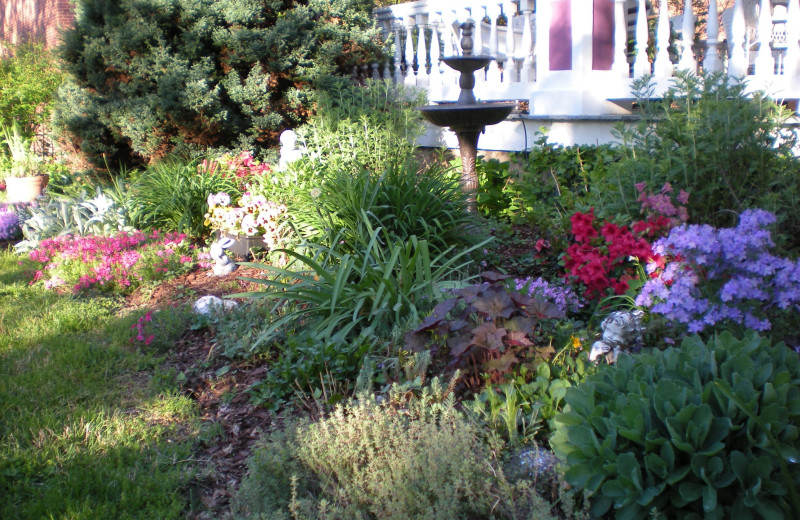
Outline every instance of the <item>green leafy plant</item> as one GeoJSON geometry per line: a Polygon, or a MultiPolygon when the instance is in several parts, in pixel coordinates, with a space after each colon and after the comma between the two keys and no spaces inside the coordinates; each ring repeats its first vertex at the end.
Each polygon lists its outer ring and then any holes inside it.
{"type": "Polygon", "coordinates": [[[447,369],[460,368],[465,370],[464,382],[475,389],[481,383],[481,374],[486,373],[492,382],[502,382],[511,369],[519,364],[548,358],[556,352],[549,344],[543,345],[539,336],[541,329],[537,329],[540,320],[565,317],[564,311],[555,305],[541,298],[528,296],[509,290],[503,282],[507,277],[489,271],[481,274],[485,283],[470,286],[454,291],[450,297],[438,304],[419,326],[405,335],[406,347],[414,351],[430,348],[447,360],[447,369]]]}
{"type": "MultiPolygon", "coordinates": [[[[698,76],[679,71],[673,79],[673,83],[661,99],[653,99],[652,76],[634,81],[633,90],[643,117],[638,124],[618,127],[618,137],[622,143],[623,160],[610,173],[604,186],[598,183],[596,207],[607,215],[619,214],[636,215],[639,209],[638,194],[634,188],[637,183],[646,182],[648,186],[661,186],[669,182],[676,190],[681,188],[691,193],[690,222],[725,227],[735,225],[738,214],[749,208],[760,208],[782,215],[792,215],[799,209],[796,177],[797,159],[791,154],[797,138],[784,124],[790,114],[762,92],[750,92],[746,84],[719,73],[698,76]]],[[[797,248],[798,226],[794,219],[782,217],[788,247],[797,248]]]]}
{"type": "Polygon", "coordinates": [[[379,334],[389,332],[394,324],[403,322],[418,315],[421,309],[427,309],[440,299],[443,290],[454,286],[462,276],[463,271],[471,262],[466,255],[485,244],[479,244],[462,252],[455,252],[450,248],[437,255],[431,254],[427,241],[411,236],[405,241],[391,240],[381,228],[372,229],[366,214],[361,214],[369,233],[367,239],[357,245],[352,253],[342,253],[337,249],[321,245],[307,245],[312,252],[310,256],[291,250],[279,250],[295,260],[304,269],[299,271],[264,264],[248,263],[244,265],[261,269],[273,277],[266,279],[260,278],[247,280],[270,287],[267,291],[243,294],[255,298],[266,298],[277,303],[276,311],[282,307],[282,316],[272,323],[268,332],[262,335],[252,348],[272,340],[284,332],[301,326],[312,331],[314,336],[323,339],[355,337],[364,334],[379,334]]]}
{"type": "Polygon", "coordinates": [[[244,518],[305,519],[341,518],[428,519],[477,518],[551,518],[550,505],[537,496],[528,482],[508,483],[488,446],[481,442],[480,431],[457,411],[452,394],[441,399],[442,385],[434,380],[425,398],[413,399],[399,409],[387,403],[378,404],[373,396],[363,393],[358,399],[336,407],[332,414],[316,422],[299,420],[289,423],[284,430],[272,433],[256,448],[249,462],[249,475],[242,483],[233,508],[244,518]]]}
{"type": "Polygon", "coordinates": [[[613,509],[617,518],[641,518],[654,510],[668,518],[794,518],[800,515],[798,451],[800,442],[800,358],[783,344],[773,345],[750,330],[741,340],[726,331],[704,343],[698,336],[686,338],[680,347],[631,357],[623,355],[615,365],[603,365],[582,384],[566,392],[567,411],[555,418],[556,432],[550,443],[567,466],[565,478],[572,486],[585,489],[593,495],[592,513],[598,517],[613,509]]]}
{"type": "Polygon", "coordinates": [[[417,161],[410,157],[403,160],[393,160],[386,163],[385,168],[378,173],[363,168],[354,173],[344,170],[322,168],[318,184],[309,190],[298,191],[294,199],[287,200],[294,223],[300,233],[309,240],[326,243],[334,238],[343,243],[338,249],[351,248],[368,239],[369,228],[381,227],[390,241],[407,241],[412,235],[427,242],[433,251],[440,252],[452,246],[470,245],[480,241],[483,233],[476,217],[466,211],[466,198],[459,185],[457,177],[452,170],[436,166],[422,169],[417,161]]]}
{"type": "Polygon", "coordinates": [[[376,173],[383,171],[387,164],[406,161],[414,151],[414,142],[424,131],[423,119],[416,107],[427,104],[422,91],[395,84],[390,80],[368,80],[364,86],[354,85],[349,80],[339,80],[337,88],[318,91],[311,96],[316,108],[307,123],[298,129],[298,134],[307,154],[319,165],[334,170],[344,170],[353,174],[363,168],[376,173]]]}
{"type": "Polygon", "coordinates": [[[109,236],[119,232],[133,230],[126,210],[120,206],[100,187],[95,187],[91,196],[85,190],[75,196],[59,195],[51,195],[41,202],[35,203],[21,210],[22,215],[21,224],[24,240],[14,246],[18,252],[26,252],[34,248],[44,239],[67,235],[76,235],[80,236],[93,235],[109,236]]]}
{"type": "Polygon", "coordinates": [[[64,77],[64,73],[60,70],[52,53],[44,49],[41,44],[29,44],[13,46],[4,43],[4,50],[8,53],[0,62],[0,127],[18,126],[20,133],[26,138],[33,137],[35,126],[49,121],[51,110],[51,102],[54,94],[64,77]]]}
{"type": "Polygon", "coordinates": [[[172,231],[186,234],[193,238],[198,238],[208,234],[208,228],[205,223],[205,215],[208,210],[208,196],[222,191],[236,196],[240,194],[238,180],[235,176],[229,176],[219,169],[199,168],[198,160],[185,160],[173,157],[150,166],[135,178],[131,188],[132,207],[130,217],[135,226],[140,229],[156,228],[165,231],[172,231]]]}

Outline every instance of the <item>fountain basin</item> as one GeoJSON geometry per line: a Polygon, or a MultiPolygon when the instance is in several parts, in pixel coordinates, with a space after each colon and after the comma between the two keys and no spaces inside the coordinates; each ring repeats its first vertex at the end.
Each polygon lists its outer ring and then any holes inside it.
{"type": "Polygon", "coordinates": [[[513,102],[494,102],[496,103],[454,104],[447,104],[416,107],[427,121],[439,127],[450,127],[454,132],[476,130],[482,130],[485,126],[496,124],[504,120],[516,106],[513,102]]]}

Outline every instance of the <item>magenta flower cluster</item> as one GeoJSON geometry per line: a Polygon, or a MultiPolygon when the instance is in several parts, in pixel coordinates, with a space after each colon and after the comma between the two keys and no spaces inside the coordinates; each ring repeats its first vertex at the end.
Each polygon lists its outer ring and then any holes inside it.
{"type": "Polygon", "coordinates": [[[581,300],[571,288],[565,285],[547,281],[540,277],[538,278],[527,277],[527,278],[514,279],[514,287],[517,291],[527,295],[541,298],[554,304],[565,313],[569,311],[576,312],[584,306],[581,300]]]}
{"type": "Polygon", "coordinates": [[[137,341],[144,343],[144,345],[149,345],[155,338],[155,334],[146,334],[145,328],[147,323],[152,321],[152,312],[148,311],[144,316],[140,317],[136,323],[130,326],[136,332],[135,336],[130,338],[131,343],[137,341]]]}
{"type": "Polygon", "coordinates": [[[776,256],[769,251],[774,245],[768,227],[775,222],[775,215],[763,210],[748,210],[742,213],[737,227],[717,229],[707,225],[684,225],[673,229],[667,237],[659,240],[654,245],[654,251],[665,258],[666,262],[651,262],[646,267],[651,279],[646,282],[636,300],[637,305],[651,308],[652,312],[665,316],[668,320],[685,325],[690,333],[699,333],[717,324],[732,323],[760,331],[769,330],[772,326],[770,318],[781,312],[800,312],[800,260],[794,261],[776,256]]]}
{"type": "Polygon", "coordinates": [[[31,259],[42,264],[42,269],[36,272],[33,283],[40,281],[48,288],[70,284],[75,292],[92,287],[102,286],[107,289],[125,290],[144,282],[160,280],[189,269],[195,265],[196,252],[194,246],[190,245],[183,234],[171,233],[162,236],[159,231],[148,232],[137,231],[130,233],[123,232],[113,237],[89,236],[75,237],[71,235],[44,240],[30,254],[31,259]]]}
{"type": "Polygon", "coordinates": [[[18,216],[12,207],[2,204],[4,205],[0,205],[0,240],[9,240],[18,236],[20,232],[20,225],[18,216]]]}

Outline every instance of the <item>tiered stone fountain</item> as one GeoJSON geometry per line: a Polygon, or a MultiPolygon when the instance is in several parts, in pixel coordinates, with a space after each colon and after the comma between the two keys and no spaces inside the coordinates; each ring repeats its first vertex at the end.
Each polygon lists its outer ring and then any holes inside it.
{"type": "Polygon", "coordinates": [[[448,127],[457,135],[462,163],[461,186],[468,195],[469,211],[476,211],[476,195],[478,187],[478,180],[475,168],[479,135],[484,132],[485,126],[496,124],[504,120],[514,108],[514,104],[507,102],[477,102],[473,91],[475,84],[474,72],[487,66],[492,58],[488,56],[472,56],[474,23],[470,21],[461,25],[462,33],[462,56],[447,57],[442,60],[450,67],[460,73],[459,83],[461,90],[458,100],[455,104],[446,104],[418,107],[425,119],[436,126],[448,127]]]}

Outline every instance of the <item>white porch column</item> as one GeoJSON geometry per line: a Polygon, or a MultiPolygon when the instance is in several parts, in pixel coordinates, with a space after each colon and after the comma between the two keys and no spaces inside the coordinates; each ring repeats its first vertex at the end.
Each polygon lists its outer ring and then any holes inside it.
{"type": "Polygon", "coordinates": [[[740,77],[746,75],[748,66],[747,59],[744,48],[746,37],[745,15],[744,14],[743,0],[735,0],[732,17],[731,28],[731,34],[729,35],[730,55],[728,70],[728,75],[732,77],[740,77]]]}
{"type": "Polygon", "coordinates": [[[680,59],[677,67],[695,73],[697,72],[697,64],[692,47],[694,40],[695,33],[694,22],[694,17],[691,0],[685,0],[682,27],[682,39],[680,45],[680,59]]]}
{"type": "Polygon", "coordinates": [[[502,79],[501,72],[499,66],[499,52],[498,19],[501,13],[501,5],[493,2],[487,5],[486,9],[490,22],[489,47],[489,55],[494,59],[490,62],[487,77],[487,81],[493,84],[500,84],[502,79]]]}
{"type": "Polygon", "coordinates": [[[633,68],[633,75],[635,79],[651,72],[651,66],[647,54],[648,37],[649,33],[645,0],[638,0],[637,16],[635,29],[636,41],[636,52],[633,68]]]}
{"type": "Polygon", "coordinates": [[[614,11],[614,24],[615,28],[614,41],[614,54],[612,70],[618,75],[623,78],[628,79],[630,74],[630,69],[627,58],[627,27],[625,11],[625,0],[615,0],[614,11]]]}
{"type": "Polygon", "coordinates": [[[788,78],[789,82],[794,82],[800,69],[800,47],[798,43],[800,40],[800,5],[798,5],[799,0],[789,0],[786,31],[787,35],[787,47],[786,56],[784,62],[784,75],[788,78]]]}
{"type": "Polygon", "coordinates": [[[670,27],[667,0],[661,0],[659,7],[659,14],[656,33],[656,54],[654,66],[654,75],[658,78],[668,78],[672,76],[673,70],[673,65],[670,60],[668,49],[669,45],[670,27]]]}
{"type": "Polygon", "coordinates": [[[757,31],[758,44],[759,44],[755,59],[755,74],[761,77],[770,76],[774,75],[774,61],[770,45],[772,34],[772,9],[770,0],[761,0],[758,16],[757,31]]]}
{"type": "Polygon", "coordinates": [[[413,68],[414,60],[413,30],[415,21],[413,17],[407,17],[405,20],[406,35],[405,50],[405,78],[404,80],[406,85],[415,86],[416,84],[416,79],[413,68]]]}
{"type": "Polygon", "coordinates": [[[418,31],[417,48],[417,61],[418,65],[417,76],[417,84],[427,84],[429,80],[427,69],[427,52],[425,32],[425,15],[419,13],[416,17],[416,23],[418,31]]]}
{"type": "Polygon", "coordinates": [[[717,0],[710,0],[709,5],[707,28],[707,45],[706,54],[703,63],[703,69],[707,72],[713,72],[722,70],[722,64],[719,53],[721,44],[719,41],[719,24],[717,0]]]}

